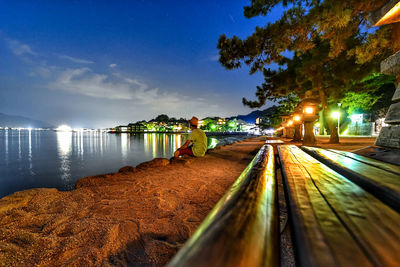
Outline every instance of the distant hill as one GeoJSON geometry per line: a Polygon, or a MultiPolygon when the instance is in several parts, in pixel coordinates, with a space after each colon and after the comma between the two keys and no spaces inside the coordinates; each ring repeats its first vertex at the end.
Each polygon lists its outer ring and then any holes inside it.
{"type": "Polygon", "coordinates": [[[229,118],[231,119],[235,119],[235,118],[239,120],[239,119],[244,121],[248,123],[256,123],[256,119],[260,117],[267,116],[270,114],[271,110],[274,106],[263,110],[256,110],[246,115],[240,115],[233,117],[229,118]]]}
{"type": "Polygon", "coordinates": [[[9,115],[1,113],[0,114],[0,127],[11,127],[15,128],[19,127],[28,128],[28,127],[35,128],[54,128],[54,126],[46,122],[45,122],[38,120],[33,119],[20,116],[9,115]]]}

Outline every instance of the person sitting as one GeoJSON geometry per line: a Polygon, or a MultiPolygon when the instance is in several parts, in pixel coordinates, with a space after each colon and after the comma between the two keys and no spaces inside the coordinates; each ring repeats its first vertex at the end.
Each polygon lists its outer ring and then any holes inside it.
{"type": "Polygon", "coordinates": [[[182,155],[187,155],[191,156],[200,157],[204,156],[207,150],[207,138],[203,130],[202,130],[196,127],[198,127],[198,118],[193,116],[189,121],[191,132],[188,137],[188,138],[184,145],[183,145],[175,151],[174,156],[174,157],[178,157],[182,155]]]}

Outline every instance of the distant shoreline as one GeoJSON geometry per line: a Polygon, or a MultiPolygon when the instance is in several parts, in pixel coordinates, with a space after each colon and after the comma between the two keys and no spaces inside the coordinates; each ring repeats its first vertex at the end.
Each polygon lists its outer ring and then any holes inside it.
{"type": "MultiPolygon", "coordinates": [[[[185,131],[173,132],[166,131],[166,132],[155,131],[141,132],[122,131],[110,131],[107,133],[118,134],[124,133],[139,134],[146,134],[151,133],[151,134],[155,133],[162,134],[187,134],[189,133],[185,131]]],[[[227,135],[225,136],[232,135],[252,135],[247,132],[206,132],[204,133],[208,136],[214,136],[227,135]]]]}

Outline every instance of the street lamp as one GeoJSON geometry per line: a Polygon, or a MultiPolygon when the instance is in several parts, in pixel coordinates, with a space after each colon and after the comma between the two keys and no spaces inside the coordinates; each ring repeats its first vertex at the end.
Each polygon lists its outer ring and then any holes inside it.
{"type": "Polygon", "coordinates": [[[312,90],[305,92],[305,96],[300,104],[303,110],[303,114],[302,119],[304,124],[304,128],[303,145],[312,146],[316,145],[316,141],[313,128],[314,126],[314,122],[318,119],[318,115],[317,115],[319,100],[318,101],[318,96],[314,96],[312,90]]]}
{"type": "Polygon", "coordinates": [[[335,111],[335,112],[332,113],[332,117],[338,120],[338,135],[340,135],[340,112],[335,111]]]}
{"type": "Polygon", "coordinates": [[[314,108],[312,107],[305,107],[303,112],[306,114],[311,115],[314,113],[314,108]]]}
{"type": "Polygon", "coordinates": [[[295,122],[299,122],[301,119],[300,115],[294,115],[293,119],[295,122]]]}

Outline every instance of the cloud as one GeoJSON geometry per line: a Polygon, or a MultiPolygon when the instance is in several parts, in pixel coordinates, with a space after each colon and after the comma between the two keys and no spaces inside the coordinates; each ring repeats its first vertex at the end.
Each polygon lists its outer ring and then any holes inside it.
{"type": "Polygon", "coordinates": [[[75,63],[86,64],[90,64],[94,63],[93,61],[82,59],[76,58],[66,55],[61,55],[60,58],[65,59],[71,61],[75,63]]]}
{"type": "Polygon", "coordinates": [[[45,78],[47,78],[51,76],[52,72],[51,68],[50,68],[46,66],[37,66],[28,74],[31,76],[39,76],[45,78]]]}
{"type": "Polygon", "coordinates": [[[114,63],[112,64],[110,64],[109,67],[112,68],[116,67],[118,65],[114,63]]]}
{"type": "Polygon", "coordinates": [[[163,92],[156,88],[150,89],[146,83],[129,77],[124,76],[119,73],[114,73],[110,75],[96,73],[88,68],[80,68],[76,69],[68,69],[60,72],[56,79],[47,86],[52,89],[64,91],[73,94],[83,95],[88,97],[123,101],[130,101],[130,104],[121,104],[136,109],[143,108],[156,113],[183,114],[188,112],[188,108],[192,112],[206,109],[206,114],[217,114],[221,107],[220,105],[213,104],[203,98],[199,98],[187,96],[173,92],[163,92]]]}
{"type": "Polygon", "coordinates": [[[22,43],[16,40],[8,38],[5,38],[5,40],[9,48],[14,54],[19,56],[27,54],[36,56],[38,54],[34,52],[29,45],[25,44],[22,43]]]}
{"type": "Polygon", "coordinates": [[[219,54],[215,54],[217,55],[210,56],[209,59],[210,61],[214,61],[214,62],[218,61],[220,57],[219,54]]]}
{"type": "Polygon", "coordinates": [[[150,98],[156,97],[158,93],[158,89],[148,89],[147,85],[134,79],[113,76],[112,78],[108,75],[95,73],[89,68],[81,68],[77,69],[68,69],[61,72],[55,80],[49,84],[49,87],[55,89],[96,98],[100,98],[124,100],[137,100],[146,103],[149,97],[150,98]]]}
{"type": "Polygon", "coordinates": [[[229,17],[234,24],[235,22],[235,20],[231,14],[229,14],[229,17]]]}

